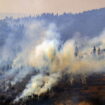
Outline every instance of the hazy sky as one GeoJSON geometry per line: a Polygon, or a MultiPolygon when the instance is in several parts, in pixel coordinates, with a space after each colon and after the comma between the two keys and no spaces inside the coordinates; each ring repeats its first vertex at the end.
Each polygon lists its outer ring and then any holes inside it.
{"type": "Polygon", "coordinates": [[[0,13],[9,13],[24,14],[22,13],[27,14],[32,14],[48,12],[60,13],[67,12],[71,12],[75,13],[76,12],[80,12],[84,11],[98,8],[102,8],[105,7],[105,0],[0,0],[0,13]]]}

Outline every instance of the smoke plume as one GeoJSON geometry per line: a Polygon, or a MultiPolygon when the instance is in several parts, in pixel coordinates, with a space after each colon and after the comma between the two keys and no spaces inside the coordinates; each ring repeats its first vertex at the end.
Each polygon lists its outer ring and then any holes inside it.
{"type": "MultiPolygon", "coordinates": [[[[100,72],[104,72],[105,66],[105,51],[104,53],[105,47],[105,40],[104,42],[105,36],[105,31],[102,32],[98,37],[90,38],[82,37],[82,36],[78,38],[74,37],[69,39],[64,42],[61,39],[60,33],[58,32],[56,24],[53,23],[47,24],[43,21],[35,21],[32,23],[24,24],[24,28],[23,35],[19,35],[19,36],[18,40],[17,37],[12,34],[9,35],[4,44],[2,52],[0,56],[0,65],[2,65],[1,69],[2,69],[1,81],[10,82],[12,86],[13,85],[17,84],[16,83],[24,81],[22,80],[28,76],[26,75],[31,75],[31,77],[28,81],[25,88],[22,93],[18,96],[17,95],[16,101],[20,99],[21,98],[25,98],[29,96],[35,95],[39,96],[49,91],[62,79],[65,74],[69,75],[70,81],[74,80],[76,75],[81,75],[82,80],[85,80],[86,76],[91,75],[89,74],[100,72]],[[93,51],[94,45],[96,48],[94,53],[93,51]],[[78,50],[76,53],[76,48],[78,48],[78,50]],[[100,47],[100,51],[98,51],[99,49],[100,47]]],[[[13,24],[9,26],[13,29],[14,25],[15,24],[13,24]]],[[[16,31],[16,29],[13,30],[16,31]]]]}

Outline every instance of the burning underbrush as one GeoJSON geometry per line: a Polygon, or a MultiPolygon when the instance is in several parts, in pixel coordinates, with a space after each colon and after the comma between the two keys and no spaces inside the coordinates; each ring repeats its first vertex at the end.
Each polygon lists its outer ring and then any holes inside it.
{"type": "Polygon", "coordinates": [[[1,91],[0,96],[0,105],[104,105],[105,103],[105,73],[99,73],[101,74],[94,73],[96,74],[92,74],[87,77],[85,82],[82,81],[80,75],[76,76],[72,84],[71,82],[68,75],[64,75],[62,79],[50,90],[45,93],[44,93],[39,96],[34,94],[25,98],[26,99],[20,99],[19,101],[15,102],[14,101],[17,95],[22,94],[20,93],[24,90],[26,82],[31,77],[29,76],[22,81],[21,83],[17,83],[16,85],[9,87],[9,89],[3,92],[4,91],[1,91]]]}

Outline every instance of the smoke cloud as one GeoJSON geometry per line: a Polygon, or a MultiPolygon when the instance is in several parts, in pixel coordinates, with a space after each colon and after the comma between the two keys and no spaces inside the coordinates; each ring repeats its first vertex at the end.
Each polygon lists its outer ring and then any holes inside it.
{"type": "MultiPolygon", "coordinates": [[[[32,23],[24,24],[24,34],[17,39],[17,36],[15,36],[11,34],[10,35],[6,40],[2,53],[0,57],[0,65],[2,65],[1,70],[2,68],[1,82],[6,81],[4,82],[9,82],[13,85],[14,85],[19,82],[20,82],[24,81],[22,80],[28,76],[26,75],[31,75],[31,77],[28,81],[25,88],[22,93],[18,96],[17,97],[15,101],[19,100],[21,98],[25,98],[29,96],[35,95],[39,96],[49,91],[62,79],[64,75],[68,74],[70,77],[70,81],[77,75],[81,75],[82,80],[83,79],[87,76],[93,73],[102,72],[104,72],[105,66],[105,40],[104,42],[105,36],[105,31],[102,32],[98,37],[90,38],[81,37],[79,38],[74,37],[64,42],[61,40],[61,36],[57,30],[56,24],[52,23],[51,22],[48,26],[44,21],[35,21],[32,23]],[[95,45],[96,49],[95,53],[93,52],[93,48],[95,45]],[[76,51],[76,47],[78,48],[77,53],[76,51]],[[99,50],[100,47],[100,52],[99,50]],[[5,71],[4,69],[5,66],[5,71]]],[[[14,27],[14,23],[9,27],[14,27]]]]}

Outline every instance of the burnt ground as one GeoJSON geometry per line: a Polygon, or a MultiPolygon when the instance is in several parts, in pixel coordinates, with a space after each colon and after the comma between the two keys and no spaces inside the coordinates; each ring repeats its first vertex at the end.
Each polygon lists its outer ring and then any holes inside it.
{"type": "MultiPolygon", "coordinates": [[[[45,94],[39,97],[34,95],[32,97],[28,97],[27,100],[21,100],[17,103],[12,103],[13,101],[16,97],[18,95],[21,93],[25,86],[24,83],[19,84],[21,83],[16,84],[16,86],[12,87],[7,91],[1,91],[0,94],[0,105],[105,105],[105,73],[100,73],[102,74],[93,74],[87,77],[86,82],[87,83],[82,83],[80,78],[78,76],[78,78],[74,80],[73,84],[72,85],[68,79],[66,78],[60,81],[56,86],[52,88],[52,90],[45,94]]],[[[23,83],[25,81],[24,79],[23,83]]]]}

